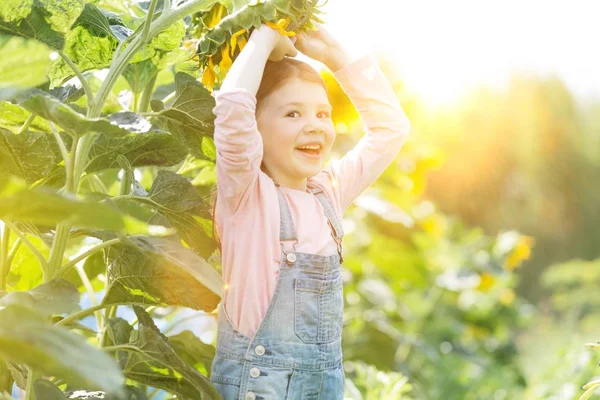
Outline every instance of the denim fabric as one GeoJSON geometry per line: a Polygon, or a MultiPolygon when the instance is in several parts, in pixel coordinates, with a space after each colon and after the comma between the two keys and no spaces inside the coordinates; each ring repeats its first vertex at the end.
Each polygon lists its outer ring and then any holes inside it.
{"type": "Polygon", "coordinates": [[[282,192],[277,188],[280,210],[280,237],[282,249],[281,262],[275,292],[262,322],[252,338],[247,337],[235,329],[221,302],[219,306],[216,354],[212,363],[210,380],[225,400],[342,400],[344,392],[344,377],[341,338],[343,319],[343,292],[341,272],[342,253],[341,242],[343,235],[342,226],[329,199],[319,188],[309,188],[321,203],[332,228],[332,235],[338,243],[338,254],[329,256],[295,252],[296,235],[288,204],[282,192]]]}

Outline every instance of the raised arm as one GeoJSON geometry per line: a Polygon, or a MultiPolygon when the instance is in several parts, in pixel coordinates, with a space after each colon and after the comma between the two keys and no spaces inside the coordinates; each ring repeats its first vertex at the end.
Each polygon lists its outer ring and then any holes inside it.
{"type": "Polygon", "coordinates": [[[220,198],[224,199],[231,213],[236,213],[246,199],[256,183],[263,155],[263,145],[261,136],[257,128],[255,112],[256,108],[256,96],[267,60],[277,61],[288,55],[296,56],[297,52],[291,40],[265,24],[253,31],[247,43],[233,63],[219,90],[214,93],[216,104],[212,111],[216,115],[214,138],[217,154],[217,185],[220,198]]]}
{"type": "Polygon", "coordinates": [[[403,145],[410,131],[410,123],[400,104],[391,86],[385,77],[373,55],[369,54],[358,59],[352,57],[340,43],[321,26],[319,30],[308,35],[302,35],[297,39],[296,46],[301,52],[324,64],[333,72],[336,79],[356,108],[364,125],[365,135],[354,148],[347,153],[342,159],[332,162],[330,166],[313,178],[322,183],[330,182],[339,208],[342,213],[347,209],[354,199],[376,180],[393,161],[403,145]]]}

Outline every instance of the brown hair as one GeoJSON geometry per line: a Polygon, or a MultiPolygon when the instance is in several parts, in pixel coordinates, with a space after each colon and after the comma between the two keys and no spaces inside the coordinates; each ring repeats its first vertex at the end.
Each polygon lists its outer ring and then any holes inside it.
{"type": "MultiPolygon", "coordinates": [[[[321,84],[327,93],[327,87],[325,82],[321,76],[313,67],[306,63],[295,59],[287,57],[277,62],[267,61],[265,66],[261,83],[256,94],[256,115],[260,114],[261,111],[267,102],[272,93],[292,79],[299,79],[308,82],[321,84]]],[[[221,249],[221,245],[218,236],[215,232],[216,221],[215,217],[217,196],[217,185],[214,185],[211,195],[212,209],[212,230],[214,239],[217,241],[219,252],[221,249]]],[[[266,173],[263,162],[261,164],[260,169],[266,173]]]]}

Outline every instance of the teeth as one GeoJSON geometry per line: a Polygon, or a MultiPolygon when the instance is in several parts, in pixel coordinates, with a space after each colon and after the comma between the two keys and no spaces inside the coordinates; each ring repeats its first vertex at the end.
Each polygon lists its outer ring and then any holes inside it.
{"type": "Polygon", "coordinates": [[[320,146],[318,145],[310,145],[308,146],[301,146],[297,148],[302,149],[310,149],[319,150],[320,148],[320,146]]]}

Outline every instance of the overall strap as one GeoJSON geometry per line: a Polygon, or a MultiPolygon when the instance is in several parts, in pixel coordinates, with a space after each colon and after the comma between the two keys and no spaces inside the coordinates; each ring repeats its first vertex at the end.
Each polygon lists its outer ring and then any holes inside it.
{"type": "Polygon", "coordinates": [[[335,241],[337,245],[338,252],[341,264],[343,261],[343,247],[342,242],[343,234],[343,230],[340,218],[338,218],[333,205],[326,194],[317,186],[309,189],[315,196],[320,202],[323,208],[325,215],[328,219],[328,223],[331,229],[331,234],[335,241]]]}

